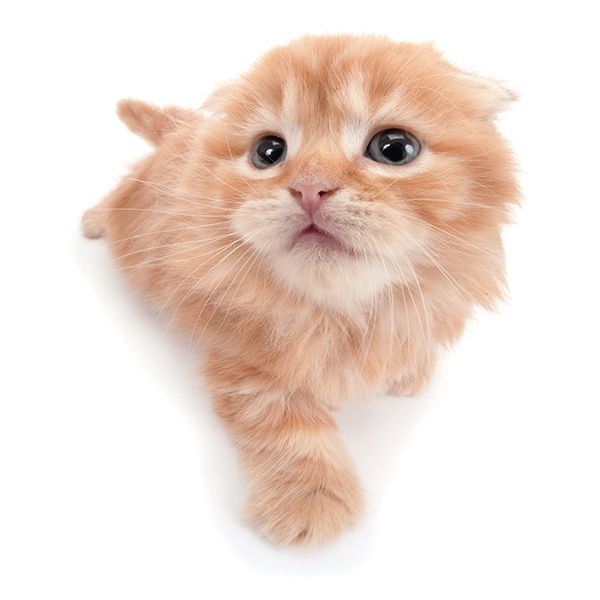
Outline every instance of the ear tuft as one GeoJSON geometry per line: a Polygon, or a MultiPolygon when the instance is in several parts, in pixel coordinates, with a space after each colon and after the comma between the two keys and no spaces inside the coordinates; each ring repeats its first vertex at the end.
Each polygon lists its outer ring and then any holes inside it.
{"type": "Polygon", "coordinates": [[[117,114],[132,132],[142,137],[155,146],[159,145],[167,134],[175,130],[180,126],[191,121],[198,116],[193,110],[170,106],[162,108],[152,104],[137,100],[129,99],[123,99],[117,103],[117,114]]]}

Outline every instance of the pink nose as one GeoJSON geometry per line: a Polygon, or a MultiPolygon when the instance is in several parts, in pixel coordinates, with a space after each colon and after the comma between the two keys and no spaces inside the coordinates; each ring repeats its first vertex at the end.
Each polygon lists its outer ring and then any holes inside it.
{"type": "Polygon", "coordinates": [[[308,184],[296,184],[294,188],[289,188],[291,194],[308,216],[312,218],[313,214],[319,209],[322,203],[336,191],[335,189],[328,189],[329,186],[320,182],[308,184]]]}

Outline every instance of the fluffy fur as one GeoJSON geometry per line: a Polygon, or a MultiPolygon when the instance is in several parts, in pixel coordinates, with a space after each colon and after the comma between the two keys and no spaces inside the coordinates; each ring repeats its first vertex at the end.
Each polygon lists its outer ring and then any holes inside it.
{"type": "Polygon", "coordinates": [[[492,122],[513,96],[497,83],[455,69],[430,45],[398,43],[375,36],[306,37],[271,51],[243,77],[219,89],[200,110],[160,109],[137,101],[122,101],[118,113],[127,126],[156,146],[100,205],[84,214],[83,229],[89,237],[105,236],[130,284],[154,304],[159,312],[204,346],[203,370],[214,397],[215,407],[236,444],[252,485],[247,512],[264,536],[278,543],[318,543],[332,538],[358,519],[364,499],[352,464],[340,440],[331,414],[341,402],[375,394],[414,394],[428,380],[439,349],[456,341],[476,306],[491,308],[502,296],[504,279],[501,231],[518,196],[510,152],[492,122]],[[415,161],[403,166],[381,165],[363,156],[372,134],[390,127],[406,128],[420,140],[423,149],[415,161]],[[315,180],[334,191],[320,207],[317,224],[343,242],[343,249],[294,242],[311,220],[294,199],[293,189],[315,180]],[[256,140],[269,133],[287,140],[287,159],[264,171],[253,167],[248,156],[256,140]]]}

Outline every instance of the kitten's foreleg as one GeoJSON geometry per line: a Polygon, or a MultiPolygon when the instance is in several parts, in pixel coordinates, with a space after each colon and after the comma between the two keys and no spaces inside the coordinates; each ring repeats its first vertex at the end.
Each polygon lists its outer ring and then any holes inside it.
{"type": "Polygon", "coordinates": [[[266,537],[275,543],[292,544],[316,544],[335,537],[356,520],[362,509],[363,497],[353,465],[339,438],[335,424],[330,415],[313,401],[293,393],[283,399],[280,394],[270,392],[262,394],[219,395],[216,399],[216,410],[225,423],[239,450],[242,461],[250,477],[251,489],[247,507],[248,515],[266,537]]]}

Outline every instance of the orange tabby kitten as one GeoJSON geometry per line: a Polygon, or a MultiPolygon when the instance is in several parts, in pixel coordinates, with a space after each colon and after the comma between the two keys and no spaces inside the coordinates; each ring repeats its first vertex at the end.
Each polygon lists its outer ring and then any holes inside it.
{"type": "Polygon", "coordinates": [[[236,444],[252,485],[247,512],[264,536],[278,543],[318,543],[332,538],[357,520],[364,502],[360,486],[331,414],[345,400],[377,394],[414,394],[429,378],[439,349],[456,341],[476,306],[492,307],[502,296],[504,279],[501,231],[518,196],[511,155],[492,122],[514,97],[497,83],[457,70],[429,45],[398,43],[376,36],[309,36],[269,52],[248,74],[216,91],[200,110],[156,107],[128,99],[119,104],[120,119],[156,147],[102,203],[85,214],[82,227],[88,237],[105,236],[131,285],[153,303],[159,312],[205,346],[203,368],[219,414],[236,444]]]}

